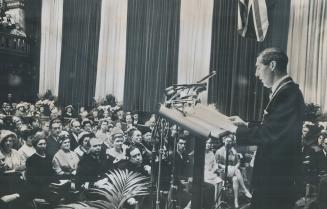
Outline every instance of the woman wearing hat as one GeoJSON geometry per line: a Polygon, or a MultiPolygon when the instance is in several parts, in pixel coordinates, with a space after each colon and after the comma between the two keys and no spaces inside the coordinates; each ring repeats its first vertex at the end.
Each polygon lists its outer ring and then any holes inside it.
{"type": "Polygon", "coordinates": [[[90,146],[89,142],[90,138],[95,137],[96,136],[92,133],[84,131],[78,135],[78,142],[79,146],[73,151],[79,156],[80,160],[84,154],[88,153],[88,152],[90,146]]]}
{"type": "Polygon", "coordinates": [[[116,163],[120,161],[120,160],[127,159],[126,154],[126,149],[128,148],[124,143],[124,134],[122,130],[118,128],[113,128],[112,133],[111,131],[111,136],[113,143],[113,147],[106,150],[106,154],[109,155],[109,160],[110,158],[114,159],[112,163],[116,163]]]}
{"type": "Polygon", "coordinates": [[[25,169],[25,161],[23,157],[17,150],[13,149],[14,141],[18,139],[17,138],[16,134],[10,131],[6,130],[1,130],[0,139],[0,152],[5,156],[4,161],[8,170],[19,171],[24,171],[25,169]]]}
{"type": "Polygon", "coordinates": [[[67,177],[69,178],[75,175],[76,175],[76,171],[79,160],[79,159],[78,155],[74,152],[70,150],[70,142],[69,133],[63,130],[59,136],[59,140],[58,141],[60,145],[60,149],[58,151],[54,156],[52,163],[53,164],[53,168],[57,174],[61,177],[65,178],[67,177]]]}

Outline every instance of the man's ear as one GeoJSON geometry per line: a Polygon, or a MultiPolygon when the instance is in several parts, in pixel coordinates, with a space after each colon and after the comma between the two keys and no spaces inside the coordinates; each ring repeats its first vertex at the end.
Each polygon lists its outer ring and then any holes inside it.
{"type": "Polygon", "coordinates": [[[271,71],[274,71],[276,67],[277,63],[276,65],[276,60],[275,62],[274,60],[270,62],[269,66],[271,69],[271,71]]]}

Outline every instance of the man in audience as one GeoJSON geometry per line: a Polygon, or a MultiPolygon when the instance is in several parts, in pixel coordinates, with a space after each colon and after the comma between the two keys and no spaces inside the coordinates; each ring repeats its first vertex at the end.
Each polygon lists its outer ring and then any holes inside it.
{"type": "Polygon", "coordinates": [[[78,120],[74,119],[70,122],[69,139],[70,137],[70,148],[71,150],[75,150],[78,146],[79,145],[78,142],[78,135],[79,135],[81,131],[80,126],[80,122],[78,120]]]}
{"type": "Polygon", "coordinates": [[[59,119],[55,119],[51,121],[50,122],[49,126],[51,131],[50,135],[47,139],[47,143],[46,150],[47,155],[52,159],[53,157],[60,148],[60,145],[58,141],[59,135],[61,133],[62,129],[62,125],[60,120],[59,119]]]}
{"type": "Polygon", "coordinates": [[[304,117],[305,103],[301,92],[298,86],[287,73],[287,68],[288,58],[286,54],[277,48],[269,48],[261,52],[257,58],[256,65],[256,75],[262,82],[265,87],[272,90],[268,104],[264,111],[262,123],[257,125],[245,122],[240,117],[236,116],[229,118],[237,127],[231,128],[231,132],[236,134],[236,143],[240,145],[257,145],[258,147],[254,163],[252,183],[253,189],[253,196],[251,204],[251,209],[289,209],[293,207],[298,194],[296,181],[297,182],[301,167],[301,133],[304,117]]]}
{"type": "Polygon", "coordinates": [[[99,126],[100,124],[100,128],[96,133],[96,137],[101,140],[103,141],[101,142],[105,142],[109,136],[108,129],[108,121],[104,119],[102,119],[101,121],[100,119],[99,126]]]}
{"type": "Polygon", "coordinates": [[[87,189],[96,186],[96,182],[104,178],[104,173],[108,171],[108,170],[112,168],[112,162],[102,158],[101,155],[101,150],[102,142],[101,140],[94,137],[92,138],[91,138],[89,142],[90,144],[89,153],[83,155],[78,165],[76,177],[76,183],[78,188],[84,187],[82,188],[87,189]]]}

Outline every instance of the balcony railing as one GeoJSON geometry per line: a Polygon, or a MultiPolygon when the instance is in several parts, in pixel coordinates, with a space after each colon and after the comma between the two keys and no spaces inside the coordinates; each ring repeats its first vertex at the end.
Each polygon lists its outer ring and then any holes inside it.
{"type": "Polygon", "coordinates": [[[30,43],[30,39],[22,36],[4,33],[0,32],[0,52],[11,54],[22,55],[29,55],[30,53],[31,48],[30,43]]]}

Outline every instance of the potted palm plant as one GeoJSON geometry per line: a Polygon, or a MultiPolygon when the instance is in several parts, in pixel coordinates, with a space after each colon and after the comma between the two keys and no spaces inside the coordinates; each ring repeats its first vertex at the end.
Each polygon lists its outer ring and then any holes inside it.
{"type": "Polygon", "coordinates": [[[67,204],[58,205],[55,209],[123,209],[124,205],[128,199],[138,197],[149,195],[149,189],[150,183],[149,178],[144,176],[139,173],[134,172],[126,170],[117,169],[110,172],[106,174],[107,178],[98,188],[89,189],[87,193],[94,197],[98,200],[89,200],[67,204]]]}

